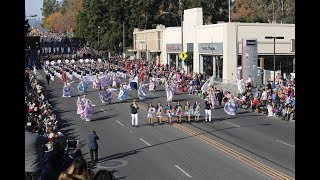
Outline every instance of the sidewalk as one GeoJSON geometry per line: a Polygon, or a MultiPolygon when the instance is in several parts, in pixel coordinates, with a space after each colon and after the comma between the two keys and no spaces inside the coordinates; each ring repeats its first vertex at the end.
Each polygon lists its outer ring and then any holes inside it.
{"type": "MultiPolygon", "coordinates": [[[[233,83],[223,83],[220,81],[214,81],[213,83],[215,88],[216,87],[221,87],[224,92],[228,91],[232,93],[230,94],[237,94],[238,90],[237,85],[233,83]]],[[[261,88],[265,87],[265,85],[261,85],[255,88],[252,88],[252,94],[255,94],[259,88],[261,88]]],[[[283,120],[281,119],[283,118],[275,116],[269,117],[271,116],[266,116],[266,117],[275,119],[279,120],[283,120]]],[[[293,123],[296,121],[293,121],[295,120],[291,121],[293,123]]]]}
{"type": "MultiPolygon", "coordinates": [[[[231,94],[236,94],[238,93],[238,89],[236,84],[234,83],[223,83],[220,81],[215,81],[213,82],[214,86],[219,87],[221,87],[224,92],[227,91],[231,92],[231,94]]],[[[261,89],[267,85],[260,85],[256,87],[253,87],[251,91],[253,95],[254,94],[255,94],[259,88],[261,89]]]]}

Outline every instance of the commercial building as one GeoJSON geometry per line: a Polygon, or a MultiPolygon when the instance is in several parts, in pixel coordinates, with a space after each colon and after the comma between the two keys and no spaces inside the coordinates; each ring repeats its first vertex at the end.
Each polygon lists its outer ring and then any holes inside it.
{"type": "MultiPolygon", "coordinates": [[[[261,68],[264,73],[264,80],[268,78],[273,78],[272,74],[274,67],[274,43],[273,39],[266,39],[265,36],[279,36],[284,38],[275,40],[275,51],[276,57],[275,70],[283,75],[294,72],[295,70],[295,58],[294,45],[292,42],[295,38],[295,24],[281,24],[259,23],[222,22],[217,24],[203,25],[203,18],[202,7],[184,10],[183,33],[183,50],[187,53],[188,57],[184,62],[179,59],[179,55],[182,51],[181,32],[181,27],[170,27],[166,28],[162,25],[153,30],[135,30],[134,35],[134,47],[137,52],[146,52],[145,56],[149,56],[147,50],[141,47],[141,42],[146,42],[146,47],[150,47],[150,56],[156,56],[153,59],[159,60],[162,64],[166,64],[182,69],[187,72],[198,72],[212,76],[223,82],[233,82],[237,79],[239,67],[243,65],[242,58],[247,58],[248,54],[243,55],[244,45],[243,40],[251,39],[255,41],[256,49],[256,65],[261,68]],[[148,42],[146,39],[152,34],[150,33],[154,33],[158,36],[153,35],[148,42]],[[161,44],[152,45],[156,42],[161,44]]],[[[137,58],[142,58],[139,53],[137,58]]]]}
{"type": "Polygon", "coordinates": [[[150,64],[155,63],[159,63],[163,61],[161,56],[160,56],[162,49],[163,45],[163,41],[162,40],[163,34],[162,34],[165,27],[164,25],[157,25],[156,29],[147,30],[143,30],[135,28],[133,34],[133,48],[137,59],[146,59],[150,64]]]}

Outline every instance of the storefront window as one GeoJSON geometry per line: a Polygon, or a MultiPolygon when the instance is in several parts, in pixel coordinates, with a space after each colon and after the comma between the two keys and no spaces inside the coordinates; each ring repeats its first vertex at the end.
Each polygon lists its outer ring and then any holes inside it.
{"type": "Polygon", "coordinates": [[[205,75],[212,76],[213,74],[213,56],[203,56],[203,72],[205,75]]]}
{"type": "MultiPolygon", "coordinates": [[[[281,70],[281,74],[286,73],[286,74],[291,73],[293,72],[294,68],[293,62],[294,56],[276,56],[275,60],[276,64],[275,71],[281,70]]],[[[273,66],[274,59],[273,55],[267,55],[269,56],[263,55],[265,56],[258,56],[258,60],[259,59],[262,57],[264,60],[264,65],[263,63],[264,70],[269,70],[273,71],[274,69],[274,64],[273,66]]]]}
{"type": "Polygon", "coordinates": [[[216,56],[216,77],[220,79],[222,82],[222,78],[224,77],[222,77],[223,67],[223,57],[221,56],[216,56]]]}
{"type": "Polygon", "coordinates": [[[146,52],[141,52],[141,57],[140,55],[141,59],[146,59],[146,52]]]}
{"type": "Polygon", "coordinates": [[[187,67],[187,73],[193,72],[193,54],[189,54],[188,56],[190,56],[185,60],[185,64],[187,67]]]}
{"type": "Polygon", "coordinates": [[[176,56],[178,55],[174,54],[170,54],[169,57],[169,62],[170,68],[175,67],[176,69],[176,56]]]}

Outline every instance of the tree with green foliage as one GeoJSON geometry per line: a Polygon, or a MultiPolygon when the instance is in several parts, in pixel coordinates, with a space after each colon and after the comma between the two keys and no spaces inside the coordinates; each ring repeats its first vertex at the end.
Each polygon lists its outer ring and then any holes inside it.
{"type": "Polygon", "coordinates": [[[257,22],[270,23],[274,21],[278,23],[295,23],[295,0],[236,0],[234,7],[233,5],[232,18],[234,21],[247,22],[257,22]]]}
{"type": "MultiPolygon", "coordinates": [[[[170,12],[180,16],[181,12],[178,0],[121,0],[117,1],[105,0],[83,0],[83,8],[76,18],[75,35],[88,41],[90,45],[95,48],[98,48],[98,25],[99,27],[100,42],[99,49],[109,50],[116,52],[122,51],[122,47],[118,45],[122,42],[122,24],[124,21],[125,29],[125,39],[126,47],[132,47],[133,39],[132,33],[134,28],[145,29],[154,29],[157,24],[162,24],[167,27],[180,26],[180,19],[173,15],[162,13],[165,12],[170,12]]],[[[183,4],[182,9],[188,9],[198,7],[203,7],[204,22],[208,24],[215,23],[218,21],[226,21],[228,18],[228,1],[224,0],[180,0],[183,4]]]]}
{"type": "Polygon", "coordinates": [[[56,0],[43,0],[43,4],[41,9],[43,17],[45,18],[49,16],[51,14],[60,10],[60,3],[56,0]]]}

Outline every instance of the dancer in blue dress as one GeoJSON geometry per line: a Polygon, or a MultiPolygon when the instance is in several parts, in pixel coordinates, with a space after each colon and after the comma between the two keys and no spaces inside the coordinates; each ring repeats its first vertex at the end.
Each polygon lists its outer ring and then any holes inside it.
{"type": "Polygon", "coordinates": [[[224,111],[229,115],[236,115],[237,108],[237,104],[233,96],[231,96],[231,97],[227,102],[224,107],[224,111]]]}
{"type": "Polygon", "coordinates": [[[127,97],[129,93],[129,86],[124,83],[120,88],[120,93],[119,91],[118,99],[121,101],[126,101],[127,99],[127,97]]]}
{"type": "Polygon", "coordinates": [[[70,96],[71,92],[71,87],[70,82],[69,84],[66,80],[64,87],[63,85],[63,93],[62,97],[71,97],[71,94],[70,96]]]}
{"type": "Polygon", "coordinates": [[[146,98],[146,94],[144,90],[144,89],[147,84],[140,84],[139,87],[138,91],[138,95],[139,99],[145,99],[146,98]]]}
{"type": "Polygon", "coordinates": [[[79,83],[77,87],[78,90],[80,94],[86,93],[88,89],[88,84],[83,78],[79,83]]]}

